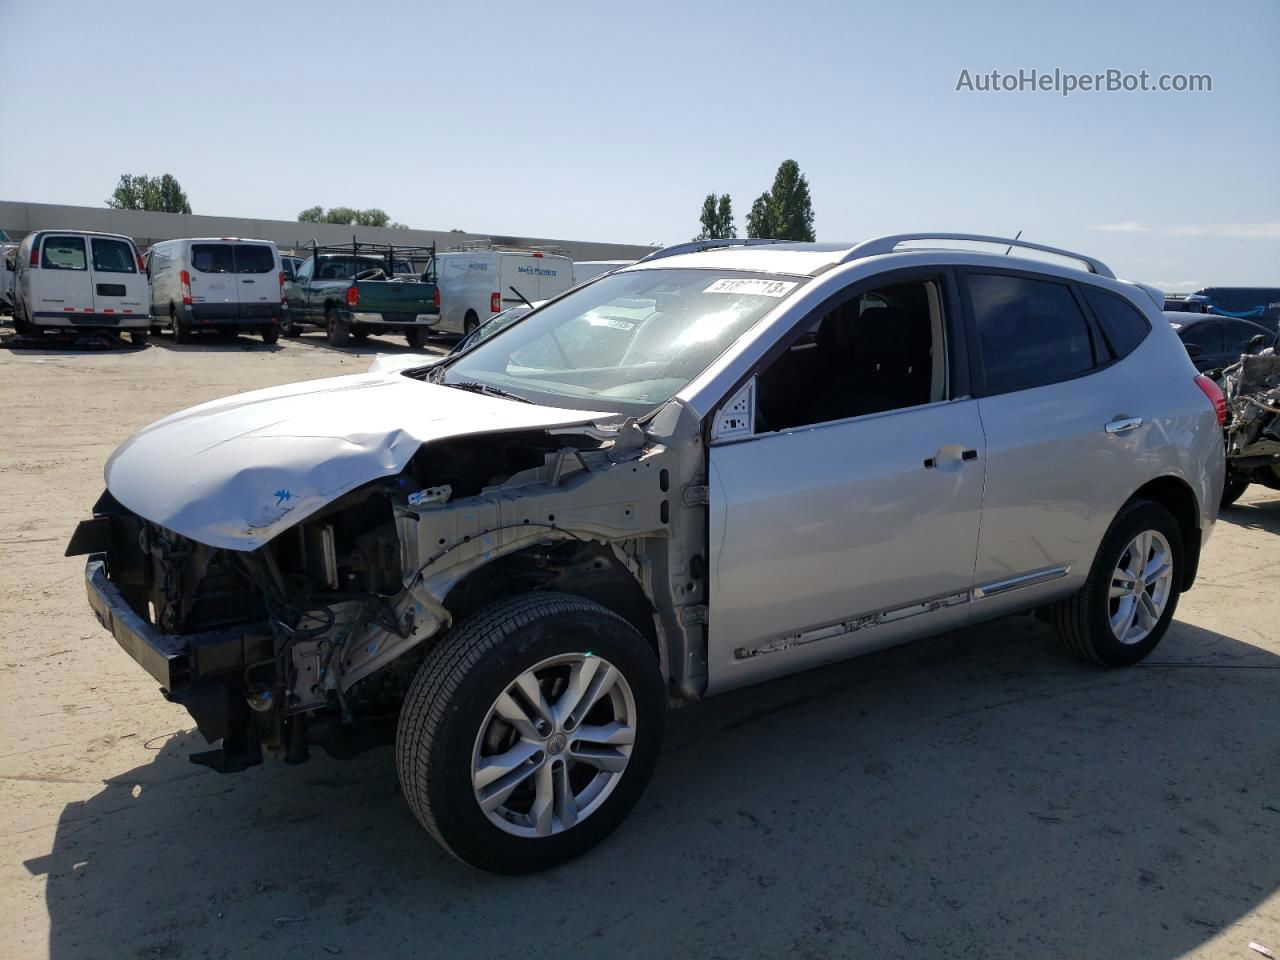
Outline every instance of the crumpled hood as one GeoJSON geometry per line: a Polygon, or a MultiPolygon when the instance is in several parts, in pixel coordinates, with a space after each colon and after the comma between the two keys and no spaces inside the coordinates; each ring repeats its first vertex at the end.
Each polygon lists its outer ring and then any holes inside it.
{"type": "Polygon", "coordinates": [[[616,415],[533,405],[431,384],[392,374],[367,373],[286,385],[237,395],[182,410],[141,430],[115,451],[105,469],[107,488],[122,505],[143,517],[200,543],[243,551],[251,551],[354,488],[378,478],[397,474],[424,443],[466,434],[572,425],[599,419],[616,419],[616,415]]]}

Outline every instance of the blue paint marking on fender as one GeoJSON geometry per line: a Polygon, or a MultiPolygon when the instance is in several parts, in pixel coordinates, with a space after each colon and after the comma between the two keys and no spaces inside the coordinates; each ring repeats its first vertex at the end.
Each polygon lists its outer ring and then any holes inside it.
{"type": "Polygon", "coordinates": [[[279,506],[293,498],[293,494],[288,489],[280,489],[275,492],[274,495],[277,499],[276,505],[279,506]]]}

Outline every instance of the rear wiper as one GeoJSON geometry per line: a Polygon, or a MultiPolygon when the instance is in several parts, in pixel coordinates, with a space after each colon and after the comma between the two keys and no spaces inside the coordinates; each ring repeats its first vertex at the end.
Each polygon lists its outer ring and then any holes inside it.
{"type": "Polygon", "coordinates": [[[458,382],[448,382],[441,379],[440,384],[446,386],[478,393],[491,395],[520,402],[532,404],[533,401],[521,396],[490,385],[477,382],[464,381],[458,382]]]}

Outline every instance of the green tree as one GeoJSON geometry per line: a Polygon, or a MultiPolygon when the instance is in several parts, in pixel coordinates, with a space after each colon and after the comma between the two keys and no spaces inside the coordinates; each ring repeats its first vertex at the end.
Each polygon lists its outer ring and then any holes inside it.
{"type": "Polygon", "coordinates": [[[355,211],[355,220],[357,225],[369,227],[386,227],[390,221],[389,215],[383,210],[376,208],[355,211]]]}
{"type": "Polygon", "coordinates": [[[314,206],[301,211],[297,216],[298,222],[324,223],[370,227],[387,227],[407,229],[407,225],[392,222],[389,215],[379,208],[359,209],[348,207],[334,207],[327,210],[320,206],[314,206]]]}
{"type": "Polygon", "coordinates": [[[314,206],[301,211],[297,216],[297,221],[302,222],[317,223],[324,222],[324,208],[320,206],[314,206]]]}
{"type": "Polygon", "coordinates": [[[139,175],[123,174],[106,205],[114,209],[150,211],[191,214],[191,208],[187,197],[176,178],[169,174],[154,178],[144,174],[139,175]]]}
{"type": "Polygon", "coordinates": [[[694,240],[734,238],[738,235],[733,220],[730,195],[726,194],[717,196],[714,192],[705,197],[700,216],[701,230],[694,240]]]}
{"type": "Polygon", "coordinates": [[[754,238],[769,238],[782,240],[813,241],[815,237],[813,225],[814,218],[807,180],[794,160],[788,159],[779,166],[771,190],[760,195],[755,201],[747,218],[747,236],[754,238]]]}
{"type": "Polygon", "coordinates": [[[769,197],[771,224],[776,239],[812,242],[815,238],[813,225],[814,217],[807,180],[794,160],[788,159],[780,163],[769,197]]]}
{"type": "Polygon", "coordinates": [[[766,192],[761,194],[753,203],[746,219],[747,238],[776,238],[770,195],[766,192]]]}

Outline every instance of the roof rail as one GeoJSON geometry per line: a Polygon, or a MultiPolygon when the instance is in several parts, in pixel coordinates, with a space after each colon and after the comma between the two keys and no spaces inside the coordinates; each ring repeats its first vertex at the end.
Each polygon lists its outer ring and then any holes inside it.
{"type": "Polygon", "coordinates": [[[636,263],[643,263],[667,257],[722,247],[788,243],[793,241],[787,241],[762,238],[723,238],[717,239],[695,240],[662,248],[640,259],[636,263]]]}
{"type": "Polygon", "coordinates": [[[889,235],[863,241],[850,248],[841,259],[841,264],[865,257],[893,253],[900,244],[911,241],[930,240],[956,241],[990,243],[1039,251],[1078,261],[1091,273],[1115,280],[1115,274],[1101,261],[1083,254],[1014,238],[958,233],[922,233],[889,235]]]}

